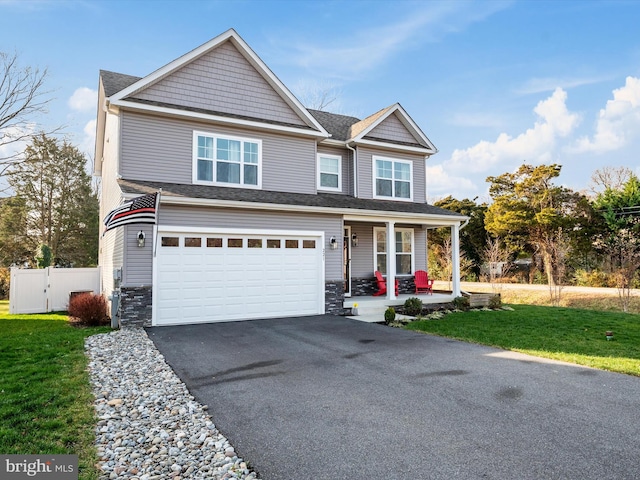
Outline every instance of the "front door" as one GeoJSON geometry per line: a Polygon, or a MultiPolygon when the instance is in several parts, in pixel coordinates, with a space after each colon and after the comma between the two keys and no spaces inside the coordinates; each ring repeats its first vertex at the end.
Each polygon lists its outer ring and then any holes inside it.
{"type": "Polygon", "coordinates": [[[351,226],[344,226],[343,251],[343,267],[344,289],[344,293],[345,297],[351,297],[351,276],[350,272],[351,256],[351,226]]]}

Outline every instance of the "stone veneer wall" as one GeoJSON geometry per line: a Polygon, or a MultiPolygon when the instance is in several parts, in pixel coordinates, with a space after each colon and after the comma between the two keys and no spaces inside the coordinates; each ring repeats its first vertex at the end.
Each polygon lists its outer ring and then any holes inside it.
{"type": "Polygon", "coordinates": [[[136,327],[151,326],[152,318],[152,286],[142,286],[140,287],[121,287],[120,302],[120,323],[121,327],[136,327]]]}
{"type": "Polygon", "coordinates": [[[344,299],[344,282],[340,280],[341,281],[329,281],[325,282],[325,314],[344,315],[344,309],[343,305],[344,299]]]}
{"type": "MultiPolygon", "coordinates": [[[[371,296],[378,291],[377,281],[375,277],[369,277],[367,278],[352,278],[351,286],[352,288],[352,296],[371,296]]],[[[396,277],[399,281],[399,294],[411,294],[415,292],[415,285],[413,275],[408,277],[396,277]]]]}

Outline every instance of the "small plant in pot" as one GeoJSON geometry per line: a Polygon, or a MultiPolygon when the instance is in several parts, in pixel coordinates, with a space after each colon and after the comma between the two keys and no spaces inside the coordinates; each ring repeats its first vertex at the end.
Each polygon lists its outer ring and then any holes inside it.
{"type": "Polygon", "coordinates": [[[385,312],[384,315],[385,324],[388,325],[394,321],[395,321],[396,315],[395,309],[392,307],[388,307],[385,312]]]}

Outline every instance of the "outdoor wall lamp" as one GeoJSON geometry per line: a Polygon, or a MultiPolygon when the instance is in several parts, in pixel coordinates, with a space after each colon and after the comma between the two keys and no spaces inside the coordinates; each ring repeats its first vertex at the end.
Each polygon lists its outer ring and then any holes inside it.
{"type": "Polygon", "coordinates": [[[358,246],[358,239],[357,234],[353,233],[351,239],[353,248],[358,246]]]}
{"type": "Polygon", "coordinates": [[[145,238],[146,236],[144,232],[143,231],[139,231],[137,235],[137,241],[138,247],[142,248],[143,247],[145,246],[145,238]]]}
{"type": "Polygon", "coordinates": [[[333,250],[337,249],[338,246],[336,237],[334,236],[333,235],[330,239],[329,244],[330,242],[330,248],[333,250]]]}

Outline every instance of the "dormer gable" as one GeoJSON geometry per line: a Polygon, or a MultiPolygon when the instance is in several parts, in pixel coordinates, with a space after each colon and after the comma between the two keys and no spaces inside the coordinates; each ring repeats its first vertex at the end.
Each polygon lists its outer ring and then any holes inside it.
{"type": "Polygon", "coordinates": [[[398,102],[379,111],[368,117],[352,125],[350,129],[348,143],[365,144],[384,146],[392,146],[396,148],[419,151],[429,154],[438,153],[436,148],[398,102]]]}

